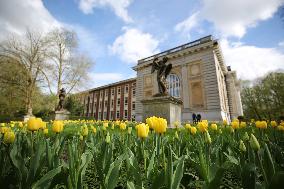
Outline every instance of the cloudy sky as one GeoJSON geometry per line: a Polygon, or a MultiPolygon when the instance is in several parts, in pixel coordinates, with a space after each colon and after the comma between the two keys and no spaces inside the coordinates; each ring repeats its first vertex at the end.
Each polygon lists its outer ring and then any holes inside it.
{"type": "Polygon", "coordinates": [[[283,16],[282,21],[280,11],[284,4],[284,0],[202,0],[198,1],[190,0],[42,0],[0,0],[0,41],[13,32],[20,35],[28,28],[45,32],[55,27],[64,27],[74,30],[78,33],[80,51],[88,54],[95,63],[89,73],[91,80],[89,86],[94,87],[124,79],[134,77],[135,73],[131,68],[136,64],[137,60],[191,41],[207,35],[211,35],[220,40],[226,64],[231,66],[233,70],[237,70],[240,79],[253,79],[274,70],[284,69],[284,8],[282,8],[283,16]]]}

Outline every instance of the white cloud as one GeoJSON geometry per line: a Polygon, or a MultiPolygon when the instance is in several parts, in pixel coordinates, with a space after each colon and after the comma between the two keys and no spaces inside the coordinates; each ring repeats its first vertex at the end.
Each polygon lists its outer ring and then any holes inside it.
{"type": "Polygon", "coordinates": [[[282,41],[278,43],[278,46],[283,47],[284,47],[284,41],[282,41]]]}
{"type": "Polygon", "coordinates": [[[258,22],[266,20],[272,17],[279,7],[284,4],[284,0],[203,0],[202,5],[199,12],[193,14],[181,22],[176,25],[175,30],[189,33],[196,27],[199,22],[206,20],[214,24],[215,30],[220,33],[222,37],[234,36],[241,38],[245,35],[247,28],[256,26],[258,22]]]}
{"type": "Polygon", "coordinates": [[[189,17],[183,21],[179,23],[175,26],[175,31],[179,32],[186,33],[190,36],[190,34],[191,30],[197,26],[198,24],[198,20],[199,12],[197,12],[193,14],[189,17]]]}
{"type": "Polygon", "coordinates": [[[93,13],[93,9],[96,8],[101,8],[108,7],[112,9],[117,16],[121,18],[126,22],[131,22],[133,21],[131,17],[128,14],[127,7],[131,4],[132,0],[80,0],[79,5],[80,10],[82,10],[84,14],[89,14],[93,13]]]}
{"type": "Polygon", "coordinates": [[[144,33],[141,31],[137,29],[133,28],[124,28],[124,33],[115,39],[114,43],[109,48],[112,53],[121,57],[121,59],[127,63],[137,63],[138,60],[145,57],[150,56],[159,52],[158,45],[159,45],[159,41],[152,36],[152,35],[148,33],[144,33]]]}
{"type": "Polygon", "coordinates": [[[241,79],[246,79],[251,80],[262,76],[271,71],[279,70],[280,69],[284,69],[284,54],[275,48],[262,48],[254,46],[251,46],[239,43],[240,44],[234,44],[230,43],[226,40],[222,40],[221,43],[222,49],[224,56],[226,64],[231,66],[233,70],[236,70],[238,75],[241,79]]]}
{"type": "Polygon", "coordinates": [[[19,35],[23,34],[28,28],[32,30],[37,30],[41,32],[46,32],[55,27],[59,27],[61,25],[49,12],[44,6],[41,0],[17,1],[19,0],[10,0],[8,1],[0,1],[0,38],[4,39],[8,34],[15,33],[19,35]]]}

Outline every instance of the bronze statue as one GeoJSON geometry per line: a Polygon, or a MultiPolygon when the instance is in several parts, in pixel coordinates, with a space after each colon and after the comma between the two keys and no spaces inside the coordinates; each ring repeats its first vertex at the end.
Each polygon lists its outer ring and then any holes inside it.
{"type": "Polygon", "coordinates": [[[167,93],[167,89],[166,86],[167,82],[166,79],[170,72],[172,68],[172,64],[165,65],[168,60],[167,56],[166,58],[165,56],[162,60],[158,61],[158,58],[156,58],[153,60],[151,73],[153,73],[156,69],[157,71],[157,77],[158,87],[159,93],[154,96],[161,96],[169,94],[167,93]]]}
{"type": "Polygon", "coordinates": [[[59,92],[59,101],[58,105],[56,109],[58,111],[64,110],[63,106],[65,97],[66,96],[66,92],[64,88],[62,88],[59,92]]]}

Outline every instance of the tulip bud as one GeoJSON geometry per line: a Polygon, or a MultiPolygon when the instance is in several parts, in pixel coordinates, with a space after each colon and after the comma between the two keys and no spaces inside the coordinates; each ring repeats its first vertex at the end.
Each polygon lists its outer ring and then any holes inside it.
{"type": "Polygon", "coordinates": [[[210,135],[208,131],[206,131],[205,134],[205,141],[209,144],[211,144],[212,141],[210,135]]]}
{"type": "Polygon", "coordinates": [[[44,129],[43,131],[46,136],[48,133],[48,129],[44,129]]]}
{"type": "Polygon", "coordinates": [[[241,139],[240,142],[239,149],[243,152],[247,151],[246,150],[246,147],[243,141],[241,139]]]}
{"type": "Polygon", "coordinates": [[[84,138],[81,134],[79,138],[81,140],[81,142],[84,138]]]}
{"type": "Polygon", "coordinates": [[[5,144],[9,144],[14,142],[15,138],[15,133],[12,131],[7,131],[9,132],[5,132],[3,141],[4,141],[5,144]]]}
{"type": "Polygon", "coordinates": [[[246,131],[243,137],[243,140],[247,141],[248,139],[249,141],[249,136],[247,132],[246,131]]]}
{"type": "Polygon", "coordinates": [[[175,137],[178,141],[179,140],[179,136],[177,131],[175,131],[175,137]]]}
{"type": "Polygon", "coordinates": [[[252,134],[251,135],[250,140],[250,144],[253,149],[257,151],[260,149],[260,145],[256,137],[252,134]]]}
{"type": "Polygon", "coordinates": [[[108,132],[106,138],[106,143],[110,143],[110,136],[108,132]]]}

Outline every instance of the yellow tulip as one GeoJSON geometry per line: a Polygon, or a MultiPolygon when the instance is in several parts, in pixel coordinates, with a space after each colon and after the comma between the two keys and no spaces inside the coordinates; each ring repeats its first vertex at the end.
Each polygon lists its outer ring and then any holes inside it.
{"type": "Polygon", "coordinates": [[[85,124],[81,129],[81,135],[84,137],[88,135],[88,128],[85,124]]]}
{"type": "Polygon", "coordinates": [[[108,126],[108,122],[104,122],[103,124],[104,125],[102,126],[107,128],[108,126]]]}
{"type": "Polygon", "coordinates": [[[241,122],[240,124],[240,128],[245,128],[246,126],[246,122],[241,122]]]}
{"type": "Polygon", "coordinates": [[[235,129],[239,129],[239,121],[233,121],[231,124],[232,128],[235,129]]]}
{"type": "Polygon", "coordinates": [[[32,131],[36,131],[40,128],[41,124],[41,120],[38,119],[34,117],[31,117],[27,122],[27,128],[28,130],[34,132],[32,131]]]}
{"type": "Polygon", "coordinates": [[[202,132],[203,132],[207,131],[208,127],[208,124],[206,122],[202,121],[203,122],[198,122],[197,126],[199,131],[202,132]]]}
{"type": "Polygon", "coordinates": [[[47,135],[48,133],[48,129],[47,128],[43,130],[44,134],[47,135]]]}
{"type": "Polygon", "coordinates": [[[284,126],[280,125],[276,127],[278,128],[277,129],[281,131],[284,131],[284,126]]]}
{"type": "Polygon", "coordinates": [[[149,126],[144,123],[140,123],[142,124],[138,124],[137,127],[137,134],[139,138],[146,138],[148,135],[149,130],[149,126]]]}
{"type": "Polygon", "coordinates": [[[21,128],[23,127],[23,122],[19,122],[18,126],[21,128]]]}
{"type": "Polygon", "coordinates": [[[191,134],[195,135],[197,131],[196,127],[191,127],[190,130],[191,134]]]}
{"type": "Polygon", "coordinates": [[[186,129],[190,129],[191,127],[191,125],[190,124],[186,124],[185,127],[186,129]]]}
{"type": "Polygon", "coordinates": [[[218,127],[217,128],[217,124],[213,123],[214,124],[211,124],[210,128],[213,130],[217,131],[218,127]]]}
{"type": "Polygon", "coordinates": [[[273,128],[277,127],[277,122],[275,121],[271,121],[270,123],[273,128]]]}
{"type": "Polygon", "coordinates": [[[119,125],[121,130],[125,130],[126,128],[126,124],[122,122],[123,123],[119,123],[121,124],[119,125]]]}
{"type": "Polygon", "coordinates": [[[93,128],[93,132],[95,135],[97,131],[96,128],[93,128]]]}
{"type": "Polygon", "coordinates": [[[150,117],[146,119],[146,123],[149,125],[150,129],[154,129],[154,125],[155,127],[154,122],[157,117],[153,116],[151,117],[150,117]]]}
{"type": "Polygon", "coordinates": [[[228,125],[228,124],[227,120],[223,120],[223,124],[224,126],[228,125]]]}
{"type": "Polygon", "coordinates": [[[3,141],[4,141],[5,144],[10,144],[14,142],[15,138],[15,133],[12,131],[7,131],[9,132],[5,132],[3,141]]]}
{"type": "Polygon", "coordinates": [[[167,128],[167,120],[163,118],[156,118],[152,121],[154,121],[154,129],[156,133],[161,134],[165,133],[167,128]]]}
{"type": "Polygon", "coordinates": [[[179,121],[175,121],[174,123],[174,127],[177,128],[179,127],[180,123],[179,121]]]}
{"type": "Polygon", "coordinates": [[[0,128],[0,133],[4,134],[5,133],[11,130],[10,129],[10,128],[3,126],[1,127],[0,128]]]}
{"type": "Polygon", "coordinates": [[[62,121],[58,120],[55,120],[53,123],[52,130],[53,132],[58,133],[62,132],[63,130],[63,125],[64,125],[62,121]]]}

